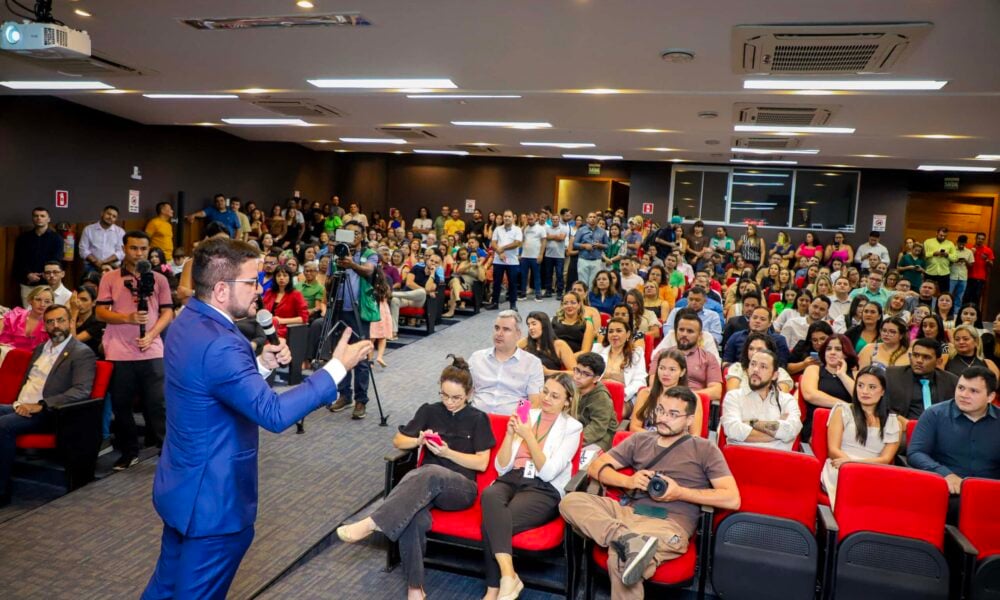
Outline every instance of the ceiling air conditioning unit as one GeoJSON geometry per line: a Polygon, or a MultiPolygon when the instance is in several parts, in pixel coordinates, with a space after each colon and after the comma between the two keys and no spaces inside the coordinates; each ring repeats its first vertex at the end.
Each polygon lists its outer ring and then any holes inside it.
{"type": "Polygon", "coordinates": [[[469,152],[471,154],[496,154],[500,152],[496,147],[473,144],[459,144],[451,146],[452,149],[469,152]]]}
{"type": "Polygon", "coordinates": [[[934,24],[927,22],[910,23],[808,24],[768,25],[746,25],[733,27],[732,36],[732,59],[734,72],[742,74],[799,75],[886,73],[899,64],[928,33],[934,24]]]}
{"type": "Polygon", "coordinates": [[[797,148],[800,144],[800,140],[795,137],[769,136],[751,136],[736,138],[733,147],[738,148],[773,150],[782,149],[792,149],[797,148]]]}
{"type": "Polygon", "coordinates": [[[421,141],[425,140],[436,139],[437,136],[423,129],[412,127],[399,127],[388,126],[384,127],[377,127],[376,130],[387,135],[411,141],[421,141]]]}
{"type": "Polygon", "coordinates": [[[827,124],[838,106],[811,106],[782,104],[736,103],[734,107],[734,122],[738,124],[782,126],[822,126],[827,124]]]}
{"type": "Polygon", "coordinates": [[[308,118],[338,118],[344,116],[341,112],[331,107],[322,105],[311,99],[301,98],[254,97],[250,103],[261,108],[289,117],[308,118]]]}

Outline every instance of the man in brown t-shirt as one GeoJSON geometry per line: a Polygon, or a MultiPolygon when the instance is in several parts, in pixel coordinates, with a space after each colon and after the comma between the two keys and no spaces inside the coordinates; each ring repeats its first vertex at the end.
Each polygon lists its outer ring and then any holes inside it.
{"type": "Polygon", "coordinates": [[[600,545],[609,549],[608,569],[611,576],[612,599],[643,598],[642,581],[652,576],[659,564],[683,555],[687,549],[688,540],[695,530],[701,505],[732,510],[740,508],[740,498],[736,483],[719,449],[709,441],[686,434],[694,415],[698,398],[689,388],[679,386],[668,389],[658,400],[654,412],[656,432],[636,433],[591,463],[587,475],[606,486],[624,489],[631,500],[624,505],[610,498],[579,492],[569,493],[560,504],[560,512],[567,522],[600,545]],[[668,485],[662,496],[652,497],[647,490],[651,477],[658,474],[668,485]],[[636,469],[632,476],[617,472],[624,468],[636,469]],[[664,456],[664,450],[679,444],[664,456]]]}

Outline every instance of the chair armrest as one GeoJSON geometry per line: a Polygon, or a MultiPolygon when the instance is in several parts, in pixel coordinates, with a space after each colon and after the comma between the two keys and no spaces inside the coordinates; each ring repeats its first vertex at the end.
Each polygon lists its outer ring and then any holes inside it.
{"type": "Polygon", "coordinates": [[[976,569],[978,557],[978,551],[968,538],[956,527],[952,525],[946,525],[945,546],[945,557],[951,571],[950,587],[951,597],[964,600],[971,597],[972,582],[976,569]]]}
{"type": "Polygon", "coordinates": [[[807,443],[801,443],[801,452],[808,455],[815,457],[815,453],[811,447],[811,444],[807,443]]]}
{"type": "Polygon", "coordinates": [[[393,450],[384,457],[386,466],[385,470],[384,495],[387,497],[403,477],[417,466],[417,458],[418,454],[416,450],[393,450]]]}
{"type": "Polygon", "coordinates": [[[946,548],[950,546],[964,554],[970,555],[977,557],[979,553],[975,546],[971,542],[958,528],[952,525],[946,525],[946,539],[945,537],[946,548]]]}
{"type": "Polygon", "coordinates": [[[563,490],[567,493],[579,491],[585,491],[589,485],[590,481],[586,470],[580,470],[571,478],[563,490]]]}
{"type": "Polygon", "coordinates": [[[99,404],[103,406],[104,398],[94,398],[48,407],[48,409],[60,415],[68,415],[80,410],[99,404]]]}
{"type": "Polygon", "coordinates": [[[698,554],[697,560],[699,564],[698,568],[699,572],[698,581],[698,597],[703,599],[708,575],[711,570],[713,535],[715,508],[707,505],[701,505],[700,510],[698,528],[699,537],[697,550],[698,554]]]}
{"type": "Polygon", "coordinates": [[[820,544],[821,558],[819,578],[820,577],[821,600],[827,600],[832,597],[834,575],[839,527],[835,519],[831,508],[824,505],[818,505],[818,520],[817,537],[820,544]]]}

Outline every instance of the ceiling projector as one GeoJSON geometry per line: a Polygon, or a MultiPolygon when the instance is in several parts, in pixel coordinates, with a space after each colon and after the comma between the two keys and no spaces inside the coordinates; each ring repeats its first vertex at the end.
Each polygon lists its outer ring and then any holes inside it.
{"type": "Polygon", "coordinates": [[[0,49],[33,58],[44,59],[61,59],[91,57],[91,41],[87,32],[75,30],[68,27],[51,23],[27,22],[17,23],[9,20],[0,27],[0,49]]]}

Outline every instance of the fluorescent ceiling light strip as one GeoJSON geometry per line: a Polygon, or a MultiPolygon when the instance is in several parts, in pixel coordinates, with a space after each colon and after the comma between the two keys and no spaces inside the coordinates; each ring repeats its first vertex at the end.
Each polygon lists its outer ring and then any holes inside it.
{"type": "Polygon", "coordinates": [[[566,149],[587,148],[597,147],[595,143],[573,143],[551,142],[520,142],[520,146],[534,146],[553,147],[566,149]]]}
{"type": "Polygon", "coordinates": [[[779,182],[747,182],[737,181],[733,180],[733,185],[739,185],[751,187],[762,186],[770,186],[783,187],[787,184],[779,182]]]}
{"type": "Polygon", "coordinates": [[[180,93],[148,93],[143,95],[144,97],[152,99],[238,99],[238,95],[232,94],[212,94],[180,93]]]}
{"type": "Polygon", "coordinates": [[[856,128],[848,127],[803,126],[778,126],[756,125],[734,125],[734,131],[739,132],[765,132],[786,133],[849,134],[853,134],[856,128]]]}
{"type": "Polygon", "coordinates": [[[398,138],[365,138],[341,137],[339,140],[346,143],[361,143],[384,144],[405,144],[408,142],[404,139],[398,138]]]}
{"type": "Polygon", "coordinates": [[[436,154],[447,155],[466,156],[470,153],[468,151],[450,150],[441,150],[419,149],[414,149],[413,152],[419,154],[436,154]]]}
{"type": "Polygon", "coordinates": [[[786,173],[751,173],[742,172],[738,173],[734,173],[734,176],[743,177],[775,177],[786,178],[790,175],[786,173]]]}
{"type": "Polygon", "coordinates": [[[480,94],[408,94],[406,98],[415,99],[521,99],[522,95],[502,95],[480,94]]]}
{"type": "Polygon", "coordinates": [[[1000,154],[980,154],[976,156],[976,160],[1000,160],[1000,154]]]}
{"type": "Polygon", "coordinates": [[[761,79],[750,79],[744,81],[744,89],[779,90],[844,90],[848,91],[867,90],[896,90],[900,91],[915,90],[940,90],[949,82],[934,80],[876,80],[860,79],[839,80],[787,79],[783,80],[761,79]]]}
{"type": "Polygon", "coordinates": [[[310,125],[301,119],[285,118],[222,118],[222,122],[232,125],[249,125],[254,126],[277,125],[300,126],[306,126],[310,125]]]}
{"type": "Polygon", "coordinates": [[[809,155],[814,155],[819,153],[819,149],[799,149],[795,150],[787,149],[769,149],[732,147],[730,151],[734,153],[749,154],[776,155],[792,154],[809,155]]]}
{"type": "Polygon", "coordinates": [[[954,171],[977,172],[996,172],[996,167],[957,166],[951,165],[920,165],[917,170],[924,171],[954,171]]]}
{"type": "Polygon", "coordinates": [[[449,79],[439,78],[411,78],[375,78],[371,79],[356,78],[352,79],[308,79],[308,83],[321,88],[348,89],[372,89],[405,88],[454,89],[459,87],[449,79]]]}
{"type": "Polygon", "coordinates": [[[790,160],[761,160],[741,159],[735,158],[728,162],[733,163],[759,165],[796,165],[798,161],[790,160]]]}
{"type": "Polygon", "coordinates": [[[21,90],[107,90],[114,89],[113,86],[97,81],[0,81],[0,85],[10,89],[21,90]]]}
{"type": "Polygon", "coordinates": [[[619,160],[624,158],[620,155],[601,155],[593,154],[595,155],[585,154],[562,154],[562,158],[579,159],[604,160],[619,160]]]}
{"type": "Polygon", "coordinates": [[[460,126],[483,127],[499,127],[521,129],[528,129],[551,128],[553,124],[546,122],[523,122],[501,121],[451,121],[452,125],[460,126]]]}
{"type": "Polygon", "coordinates": [[[735,203],[729,207],[733,210],[769,210],[775,207],[773,206],[765,206],[761,205],[755,206],[736,206],[735,203]]]}

